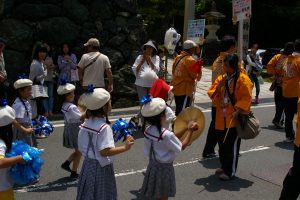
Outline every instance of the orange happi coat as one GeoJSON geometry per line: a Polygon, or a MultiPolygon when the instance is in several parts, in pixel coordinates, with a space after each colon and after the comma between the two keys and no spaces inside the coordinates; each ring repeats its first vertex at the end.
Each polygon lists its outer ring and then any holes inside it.
{"type": "MultiPolygon", "coordinates": [[[[237,119],[236,119],[231,122],[232,115],[236,108],[245,112],[249,112],[251,104],[252,98],[252,83],[248,76],[244,73],[240,73],[239,78],[237,79],[235,91],[234,96],[235,106],[232,105],[229,98],[225,98],[226,89],[224,85],[217,91],[217,86],[222,83],[226,79],[226,75],[221,75],[217,78],[209,89],[208,92],[209,97],[212,99],[213,103],[216,107],[216,119],[215,128],[218,130],[225,130],[226,128],[237,127],[237,119]]],[[[233,91],[234,80],[229,81],[229,88],[231,95],[233,91]]]]}

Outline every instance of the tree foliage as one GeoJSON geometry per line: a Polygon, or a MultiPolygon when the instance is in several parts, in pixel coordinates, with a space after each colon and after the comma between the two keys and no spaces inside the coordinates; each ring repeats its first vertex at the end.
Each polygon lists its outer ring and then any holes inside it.
{"type": "MultiPolygon", "coordinates": [[[[250,43],[257,42],[263,47],[282,47],[286,41],[292,41],[300,37],[300,30],[298,25],[300,20],[300,1],[290,0],[252,0],[252,13],[250,33],[250,43]]],[[[159,41],[163,38],[164,33],[169,26],[173,24],[179,33],[182,33],[183,25],[184,8],[185,0],[137,0],[138,8],[144,19],[146,24],[148,24],[148,30],[149,36],[159,41]]],[[[212,2],[215,1],[217,6],[217,10],[227,16],[226,18],[220,21],[221,29],[216,33],[221,37],[226,34],[232,34],[237,36],[237,27],[232,24],[232,0],[196,0],[195,10],[196,8],[196,18],[202,18],[201,16],[206,12],[210,10],[212,2]]]]}

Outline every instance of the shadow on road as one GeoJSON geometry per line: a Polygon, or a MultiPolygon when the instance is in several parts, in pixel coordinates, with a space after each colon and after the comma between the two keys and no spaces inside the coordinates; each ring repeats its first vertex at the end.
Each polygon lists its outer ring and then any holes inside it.
{"type": "Polygon", "coordinates": [[[66,190],[71,187],[77,187],[78,181],[79,180],[68,178],[70,177],[64,177],[55,181],[47,183],[48,184],[42,185],[38,185],[30,186],[26,188],[27,192],[45,192],[58,191],[62,191],[66,190]]]}
{"type": "Polygon", "coordinates": [[[276,142],[274,145],[277,147],[288,150],[294,150],[294,143],[290,142],[280,141],[281,142],[276,142]]]}
{"type": "Polygon", "coordinates": [[[225,182],[218,179],[215,175],[211,175],[211,176],[205,178],[201,178],[197,179],[194,183],[195,185],[204,186],[205,190],[209,192],[217,192],[221,190],[236,191],[240,191],[240,189],[245,188],[247,188],[253,185],[253,182],[248,180],[237,177],[236,176],[233,180],[225,182]]]}
{"type": "Polygon", "coordinates": [[[133,200],[147,200],[148,198],[143,195],[140,191],[141,190],[133,190],[129,192],[137,197],[133,198],[131,199],[133,200]]]}
{"type": "Polygon", "coordinates": [[[277,128],[273,125],[267,125],[269,126],[264,126],[260,128],[263,129],[279,132],[283,133],[286,131],[283,129],[279,129],[277,128]]]}
{"type": "Polygon", "coordinates": [[[213,159],[208,159],[199,161],[200,165],[201,163],[203,167],[209,169],[216,169],[220,167],[220,163],[218,158],[211,158],[213,159]]]}

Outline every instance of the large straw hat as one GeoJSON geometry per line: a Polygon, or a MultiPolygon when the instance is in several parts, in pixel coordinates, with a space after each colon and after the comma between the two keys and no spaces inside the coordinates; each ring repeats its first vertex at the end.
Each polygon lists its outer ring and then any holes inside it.
{"type": "Polygon", "coordinates": [[[174,132],[175,134],[179,139],[185,136],[186,134],[187,133],[182,131],[185,130],[186,130],[190,122],[193,121],[197,123],[198,125],[198,130],[193,132],[193,133],[190,144],[199,137],[202,133],[204,129],[205,125],[205,119],[204,115],[200,109],[193,107],[189,107],[182,111],[177,117],[174,123],[174,132]]]}

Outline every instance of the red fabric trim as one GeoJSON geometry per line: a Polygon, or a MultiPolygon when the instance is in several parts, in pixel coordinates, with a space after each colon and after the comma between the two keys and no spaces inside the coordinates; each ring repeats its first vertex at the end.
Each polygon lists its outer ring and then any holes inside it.
{"type": "Polygon", "coordinates": [[[106,124],[104,124],[100,126],[99,130],[94,129],[81,125],[79,126],[82,128],[84,128],[95,132],[99,134],[106,126],[109,126],[106,124]]]}

